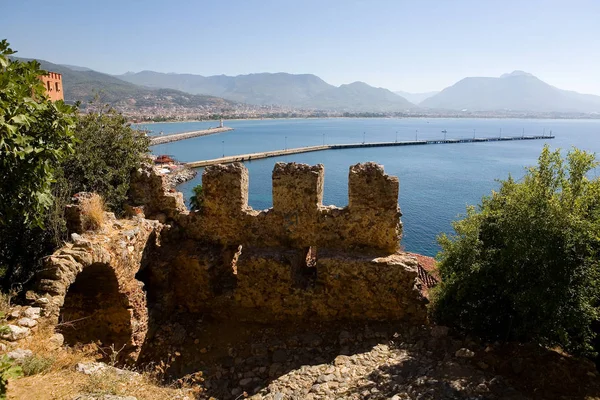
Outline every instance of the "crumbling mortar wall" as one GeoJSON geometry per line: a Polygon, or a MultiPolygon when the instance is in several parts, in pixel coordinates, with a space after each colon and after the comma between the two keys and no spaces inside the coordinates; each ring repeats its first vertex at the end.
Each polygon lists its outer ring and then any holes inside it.
{"type": "MultiPolygon", "coordinates": [[[[349,205],[343,208],[323,205],[324,166],[276,163],[273,172],[273,209],[258,211],[248,206],[248,170],[240,163],[207,167],[203,176],[204,208],[196,212],[189,212],[184,205],[182,194],[169,191],[163,177],[147,165],[134,174],[131,189],[133,218],[125,220],[110,219],[98,234],[89,232],[73,235],[73,241],[48,258],[45,269],[38,275],[36,287],[29,297],[44,308],[44,314],[54,322],[70,307],[80,311],[72,302],[65,305],[71,288],[84,304],[95,303],[85,292],[87,287],[77,283],[86,270],[106,275],[101,288],[88,287],[99,300],[92,316],[94,324],[83,326],[101,331],[102,324],[110,334],[129,332],[124,353],[131,361],[137,359],[146,340],[146,335],[177,309],[193,313],[208,313],[214,317],[263,322],[281,321],[402,320],[411,323],[423,323],[426,319],[425,300],[421,292],[417,257],[398,251],[401,232],[400,212],[398,204],[399,183],[397,178],[386,175],[382,167],[373,163],[359,164],[349,167],[349,205]],[[119,317],[110,313],[119,309],[119,317]],[[123,318],[123,309],[127,310],[127,318],[123,318]],[[112,290],[109,282],[116,282],[112,290]]],[[[74,221],[78,220],[76,206],[69,209],[74,221]]]]}
{"type": "Polygon", "coordinates": [[[324,167],[292,163],[276,163],[273,172],[273,209],[258,211],[248,205],[248,171],[241,163],[206,167],[203,176],[204,208],[197,212],[170,212],[178,228],[171,232],[179,250],[175,253],[166,245],[162,250],[161,265],[155,273],[162,291],[170,292],[161,305],[168,315],[175,307],[183,307],[192,312],[208,312],[217,317],[236,318],[253,321],[315,318],[322,320],[352,319],[367,320],[403,319],[418,322],[425,321],[425,302],[419,290],[418,263],[413,256],[398,253],[402,227],[398,203],[399,183],[397,178],[386,175],[380,165],[370,163],[353,165],[349,171],[349,205],[343,208],[323,205],[324,167]],[[316,267],[308,267],[306,257],[310,248],[317,253],[316,267]],[[232,262],[233,252],[241,245],[243,249],[237,260],[232,262]]]}

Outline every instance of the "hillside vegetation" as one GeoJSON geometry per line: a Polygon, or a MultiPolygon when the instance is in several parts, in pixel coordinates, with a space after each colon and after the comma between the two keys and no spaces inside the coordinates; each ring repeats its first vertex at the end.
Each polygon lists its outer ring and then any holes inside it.
{"type": "MultiPolygon", "coordinates": [[[[86,103],[98,97],[100,102],[117,107],[131,107],[135,108],[146,107],[162,107],[166,108],[181,107],[186,108],[209,107],[229,107],[234,103],[214,96],[200,95],[194,95],[170,89],[152,89],[141,87],[106,74],[79,67],[75,70],[65,66],[52,63],[42,60],[38,60],[42,69],[62,74],[65,102],[81,101],[84,107],[86,103]]],[[[19,59],[26,62],[28,59],[19,59]]]]}
{"type": "Polygon", "coordinates": [[[258,105],[267,105],[274,104],[309,109],[313,109],[358,112],[398,112],[416,108],[416,106],[400,96],[386,89],[373,87],[361,82],[357,82],[337,87],[327,83],[317,76],[309,74],[266,73],[232,76],[219,75],[206,77],[192,74],[167,74],[150,71],[137,72],[116,76],[125,81],[148,87],[163,87],[181,90],[191,93],[200,93],[223,97],[235,101],[258,105]]]}

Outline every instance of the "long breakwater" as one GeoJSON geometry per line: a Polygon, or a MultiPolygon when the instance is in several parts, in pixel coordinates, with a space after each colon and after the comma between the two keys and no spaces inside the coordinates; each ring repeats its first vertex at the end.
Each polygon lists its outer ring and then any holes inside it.
{"type": "Polygon", "coordinates": [[[249,161],[266,158],[318,151],[358,148],[377,147],[409,146],[420,145],[443,144],[477,143],[484,142],[496,142],[526,140],[543,140],[552,139],[556,136],[549,135],[529,136],[524,136],[473,138],[433,140],[398,141],[392,142],[359,143],[349,144],[328,144],[270,151],[238,155],[226,156],[214,159],[196,161],[185,163],[189,167],[194,168],[220,164],[249,161]]]}
{"type": "Polygon", "coordinates": [[[211,128],[204,130],[164,135],[162,136],[155,136],[150,139],[150,145],[155,145],[168,143],[191,138],[210,135],[225,132],[234,130],[233,128],[227,127],[217,127],[215,128],[211,128]]]}

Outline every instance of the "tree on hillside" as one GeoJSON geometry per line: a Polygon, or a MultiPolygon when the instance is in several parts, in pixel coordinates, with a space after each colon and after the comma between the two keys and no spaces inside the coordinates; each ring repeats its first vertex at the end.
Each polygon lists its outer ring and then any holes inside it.
{"type": "Polygon", "coordinates": [[[111,108],[103,107],[93,107],[98,110],[79,117],[75,131],[77,140],[74,153],[63,163],[63,171],[65,180],[71,185],[73,192],[88,191],[100,194],[110,210],[120,213],[127,196],[132,171],[139,167],[149,152],[149,139],[142,132],[132,129],[125,117],[111,108]]]}
{"type": "Polygon", "coordinates": [[[589,172],[598,165],[594,155],[575,149],[568,153],[565,161],[558,150],[552,152],[546,146],[539,158],[537,167],[530,168],[522,181],[517,182],[510,177],[501,183],[499,191],[484,198],[478,208],[470,207],[465,219],[453,223],[455,235],[442,235],[439,239],[442,250],[438,257],[442,281],[434,296],[433,315],[438,321],[489,339],[532,341],[548,346],[558,345],[575,354],[592,355],[594,333],[591,326],[599,318],[600,228],[600,178],[588,179],[589,172]]]}
{"type": "Polygon", "coordinates": [[[10,61],[9,56],[15,53],[5,39],[0,44],[0,261],[0,277],[4,276],[3,282],[5,286],[18,280],[32,269],[31,263],[37,255],[44,254],[46,250],[42,237],[47,234],[43,229],[45,217],[53,204],[52,185],[55,180],[57,170],[63,159],[73,152],[74,142],[75,107],[65,105],[62,101],[52,102],[47,99],[43,85],[39,77],[45,73],[36,61],[26,62],[10,61]]]}

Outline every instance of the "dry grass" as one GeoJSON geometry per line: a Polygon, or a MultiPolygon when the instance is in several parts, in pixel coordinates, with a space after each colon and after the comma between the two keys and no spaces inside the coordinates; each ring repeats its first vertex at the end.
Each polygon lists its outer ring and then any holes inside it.
{"type": "Polygon", "coordinates": [[[59,371],[51,371],[44,375],[36,375],[11,381],[9,385],[8,399],[21,399],[54,400],[60,399],[71,400],[80,394],[101,395],[133,396],[139,400],[173,400],[186,398],[191,399],[196,398],[186,390],[156,385],[144,375],[119,375],[109,370],[88,376],[71,369],[59,371]]]}
{"type": "Polygon", "coordinates": [[[11,300],[16,294],[16,292],[10,293],[8,293],[0,292],[0,320],[6,318],[8,314],[10,311],[11,300]]]}
{"type": "Polygon", "coordinates": [[[157,374],[151,371],[138,373],[120,374],[110,367],[89,376],[76,371],[75,367],[77,363],[95,361],[103,356],[99,348],[93,344],[73,348],[65,347],[57,349],[48,341],[54,332],[53,327],[48,325],[40,325],[36,334],[19,343],[19,347],[33,351],[33,357],[23,360],[24,366],[29,372],[25,377],[10,381],[9,386],[8,399],[34,399],[45,400],[66,399],[71,400],[78,394],[133,396],[140,400],[153,400],[195,398],[193,390],[188,389],[192,384],[191,380],[187,386],[179,382],[177,386],[164,386],[159,380],[157,374]]]}
{"type": "Polygon", "coordinates": [[[38,326],[36,334],[27,338],[19,343],[19,347],[31,350],[35,357],[41,359],[52,360],[51,366],[43,371],[58,371],[74,367],[77,363],[91,360],[95,360],[98,351],[97,346],[93,345],[82,346],[75,348],[56,348],[49,339],[54,333],[53,326],[43,322],[38,326]]]}
{"type": "Polygon", "coordinates": [[[97,230],[105,223],[105,207],[104,202],[101,196],[94,193],[89,197],[83,198],[80,205],[81,209],[83,226],[85,230],[97,230]]]}
{"type": "Polygon", "coordinates": [[[33,356],[27,357],[17,363],[22,369],[24,376],[30,376],[40,374],[46,372],[51,368],[55,361],[54,357],[41,356],[34,354],[33,356]]]}

